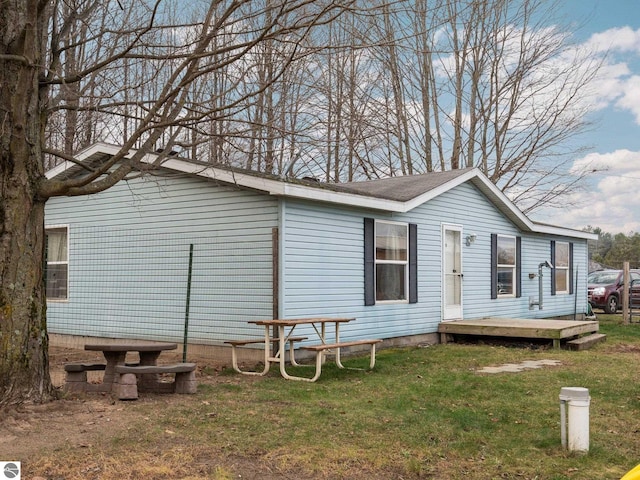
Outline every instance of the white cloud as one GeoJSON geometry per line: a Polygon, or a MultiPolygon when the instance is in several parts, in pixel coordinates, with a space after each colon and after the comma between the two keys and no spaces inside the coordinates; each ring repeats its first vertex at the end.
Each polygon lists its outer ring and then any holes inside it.
{"type": "Polygon", "coordinates": [[[586,46],[592,51],[596,53],[618,52],[623,53],[633,52],[640,53],[640,30],[634,30],[629,27],[617,27],[593,34],[586,43],[586,46]]]}
{"type": "Polygon", "coordinates": [[[609,106],[620,98],[625,89],[626,80],[631,73],[629,66],[625,63],[603,63],[600,67],[592,83],[583,94],[584,96],[583,100],[586,100],[590,102],[594,110],[601,110],[609,106]]]}
{"type": "Polygon", "coordinates": [[[602,57],[603,62],[599,70],[592,88],[586,94],[596,109],[600,110],[612,105],[623,110],[629,111],[635,116],[636,124],[640,124],[640,76],[635,75],[630,65],[635,65],[640,57],[640,29],[634,30],[628,26],[619,28],[614,28],[594,34],[581,46],[595,57],[602,57]]]}
{"type": "Polygon", "coordinates": [[[565,209],[544,210],[533,214],[531,219],[578,229],[588,226],[598,227],[607,232],[628,234],[632,232],[640,232],[640,190],[638,186],[640,179],[640,152],[623,149],[603,154],[592,153],[575,161],[571,173],[587,170],[597,170],[592,176],[589,186],[586,190],[576,193],[567,199],[569,206],[565,209]]]}
{"type": "Polygon", "coordinates": [[[620,175],[631,172],[638,172],[640,177],[640,152],[631,151],[626,149],[622,149],[612,152],[603,154],[599,153],[591,153],[575,161],[569,173],[576,173],[588,170],[605,170],[611,174],[616,174],[620,175]]]}
{"type": "Polygon", "coordinates": [[[635,123],[640,125],[640,75],[634,75],[630,77],[621,85],[622,89],[622,94],[616,102],[616,106],[623,109],[631,111],[635,117],[635,123]]]}

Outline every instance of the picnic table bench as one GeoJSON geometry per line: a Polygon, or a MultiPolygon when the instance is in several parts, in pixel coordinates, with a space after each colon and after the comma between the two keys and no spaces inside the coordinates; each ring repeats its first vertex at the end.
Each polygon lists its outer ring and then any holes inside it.
{"type": "MultiPolygon", "coordinates": [[[[271,341],[274,345],[275,352],[272,356],[267,346],[269,341],[270,340],[264,337],[258,338],[236,340],[230,340],[223,342],[230,345],[232,349],[232,367],[236,372],[249,375],[258,375],[262,376],[268,374],[270,363],[273,362],[279,362],[279,357],[280,353],[275,345],[279,342],[279,338],[273,338],[271,341]],[[264,367],[262,371],[250,371],[242,370],[239,368],[237,356],[237,347],[245,346],[251,344],[265,344],[265,354],[264,367]]],[[[291,336],[286,339],[289,344],[289,356],[290,362],[294,365],[299,365],[296,361],[294,353],[294,343],[306,340],[308,337],[298,336],[291,336]]]]}
{"type": "Polygon", "coordinates": [[[319,378],[321,371],[323,361],[323,357],[322,353],[328,350],[335,350],[335,359],[336,365],[340,368],[345,368],[341,361],[340,354],[340,349],[353,346],[368,345],[370,346],[370,363],[369,368],[373,369],[375,365],[375,357],[376,345],[383,341],[380,339],[365,339],[360,340],[332,343],[328,344],[324,343],[320,344],[300,347],[301,350],[308,350],[316,353],[316,360],[315,364],[316,370],[314,376],[306,380],[312,382],[319,378]]]}
{"type": "Polygon", "coordinates": [[[63,366],[66,373],[65,390],[69,392],[82,392],[87,391],[88,387],[87,371],[104,371],[106,368],[106,363],[70,363],[63,366]]]}
{"type": "Polygon", "coordinates": [[[115,365],[114,391],[120,400],[133,400],[138,398],[138,378],[144,375],[175,374],[174,382],[156,382],[154,391],[158,393],[167,393],[190,394],[196,393],[197,383],[195,376],[196,363],[176,363],[178,364],[160,365],[115,365]]]}

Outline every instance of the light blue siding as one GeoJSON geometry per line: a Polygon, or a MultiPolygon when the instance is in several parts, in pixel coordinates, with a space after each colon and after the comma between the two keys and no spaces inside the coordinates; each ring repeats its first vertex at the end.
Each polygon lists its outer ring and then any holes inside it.
{"type": "Polygon", "coordinates": [[[283,226],[281,269],[281,316],[298,317],[323,315],[356,317],[357,321],[344,325],[343,338],[379,337],[384,338],[436,332],[442,317],[442,224],[462,225],[463,238],[472,233],[477,235],[476,241],[470,246],[463,245],[463,318],[502,317],[531,318],[570,315],[574,312],[575,294],[550,296],[550,270],[544,271],[544,309],[529,310],[529,296],[538,296],[538,279],[529,279],[528,273],[537,273],[538,263],[550,259],[550,240],[572,241],[574,245],[574,275],[578,271],[577,300],[577,313],[584,313],[586,305],[586,269],[587,262],[586,241],[522,232],[488,201],[484,195],[471,184],[462,184],[406,214],[390,214],[287,200],[282,208],[283,226]],[[401,221],[418,224],[418,303],[364,306],[363,217],[401,221]],[[491,233],[522,237],[522,297],[491,299],[491,233]]]}
{"type": "Polygon", "coordinates": [[[69,301],[48,303],[48,329],[52,333],[122,338],[152,338],[158,340],[182,341],[185,321],[190,247],[193,243],[193,263],[189,317],[189,341],[195,343],[217,343],[233,337],[261,334],[262,329],[247,325],[246,320],[272,317],[272,229],[278,225],[277,199],[230,187],[217,186],[203,179],[183,177],[143,178],[120,184],[100,194],[84,197],[51,199],[46,206],[46,225],[69,225],[69,301]]]}
{"type": "Polygon", "coordinates": [[[286,318],[318,316],[354,316],[357,320],[342,327],[342,339],[370,337],[386,338],[435,333],[442,318],[442,224],[460,225],[463,238],[474,232],[477,240],[470,246],[463,245],[463,318],[501,317],[538,318],[573,314],[575,304],[580,315],[586,309],[587,240],[520,232],[472,183],[462,184],[403,215],[286,198],[278,198],[186,176],[141,178],[120,184],[98,195],[72,198],[54,198],[47,203],[46,225],[69,225],[69,300],[48,303],[48,326],[51,333],[123,338],[148,338],[181,342],[186,308],[189,247],[193,244],[193,270],[189,316],[189,341],[193,343],[219,343],[227,339],[261,335],[263,329],[247,324],[247,320],[271,318],[273,301],[272,228],[280,228],[279,269],[279,316],[286,318]],[[418,224],[418,302],[364,306],[364,217],[418,224]],[[493,233],[522,237],[522,298],[491,298],[491,237],[493,233]],[[538,264],[550,258],[551,240],[574,242],[574,274],[578,276],[577,295],[550,295],[550,270],[544,270],[544,309],[529,309],[529,296],[538,297],[538,279],[529,279],[528,273],[537,273],[538,264]]]}

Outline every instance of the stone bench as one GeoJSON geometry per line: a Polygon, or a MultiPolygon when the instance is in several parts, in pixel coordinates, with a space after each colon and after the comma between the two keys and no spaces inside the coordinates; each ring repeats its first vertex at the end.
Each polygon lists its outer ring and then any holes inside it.
{"type": "Polygon", "coordinates": [[[88,384],[87,375],[87,371],[104,371],[107,365],[103,363],[71,363],[63,365],[66,374],[64,390],[68,392],[83,392],[87,391],[88,384]]]}
{"type": "Polygon", "coordinates": [[[113,386],[114,391],[120,400],[134,400],[138,398],[138,387],[139,381],[145,378],[153,377],[152,381],[147,380],[144,384],[145,390],[157,393],[167,393],[190,394],[196,393],[197,383],[195,376],[196,363],[179,363],[168,365],[117,365],[115,368],[115,378],[113,386]],[[170,383],[158,382],[156,376],[160,374],[175,374],[175,380],[170,383]]]}

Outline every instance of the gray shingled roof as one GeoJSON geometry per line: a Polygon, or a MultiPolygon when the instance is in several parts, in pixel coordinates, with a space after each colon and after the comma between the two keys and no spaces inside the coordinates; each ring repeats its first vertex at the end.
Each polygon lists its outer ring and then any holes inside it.
{"type": "MultiPolygon", "coordinates": [[[[257,177],[288,183],[308,186],[307,187],[354,194],[400,202],[409,201],[446,183],[471,170],[470,168],[441,172],[434,172],[416,175],[401,176],[372,180],[337,183],[329,183],[304,179],[284,179],[276,175],[219,164],[210,164],[187,159],[180,159],[188,162],[206,167],[213,167],[257,177]]],[[[57,176],[58,180],[86,174],[91,168],[100,164],[108,159],[111,155],[104,153],[96,153],[82,161],[89,170],[84,169],[78,165],[72,166],[57,176]]]]}
{"type": "Polygon", "coordinates": [[[473,169],[467,168],[457,170],[442,172],[435,172],[416,175],[401,176],[375,180],[342,183],[336,185],[340,191],[403,202],[409,201],[446,183],[473,169]]]}

